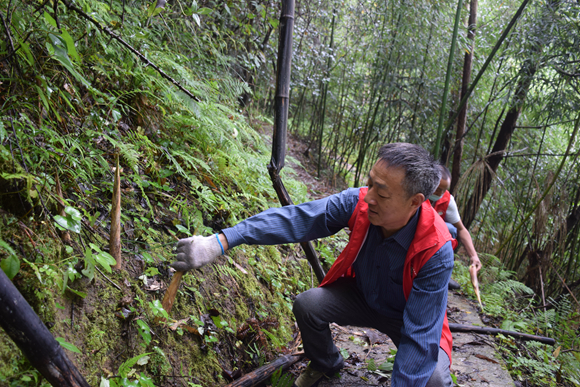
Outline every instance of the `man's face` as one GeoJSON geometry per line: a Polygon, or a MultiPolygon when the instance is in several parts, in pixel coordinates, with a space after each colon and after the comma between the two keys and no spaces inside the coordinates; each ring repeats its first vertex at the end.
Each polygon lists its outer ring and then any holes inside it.
{"type": "Polygon", "coordinates": [[[421,204],[425,199],[422,194],[417,194],[411,197],[408,196],[403,187],[403,183],[405,175],[404,169],[397,167],[390,167],[385,162],[379,161],[373,166],[369,174],[368,183],[369,190],[364,200],[368,205],[368,217],[371,224],[382,227],[384,236],[388,237],[401,228],[405,226],[421,204]]]}
{"type": "Polygon", "coordinates": [[[441,196],[449,189],[450,185],[450,179],[444,179],[442,178],[439,185],[435,191],[434,191],[433,195],[437,196],[441,196]]]}

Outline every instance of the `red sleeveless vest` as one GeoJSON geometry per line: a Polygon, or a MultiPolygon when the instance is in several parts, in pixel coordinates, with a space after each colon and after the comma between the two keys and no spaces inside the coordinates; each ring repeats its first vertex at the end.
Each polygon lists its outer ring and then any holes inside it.
{"type": "MultiPolygon", "coordinates": [[[[451,236],[442,218],[438,216],[427,200],[422,205],[416,231],[406,256],[403,274],[403,289],[406,300],[409,296],[412,288],[412,282],[422,267],[446,242],[451,240],[454,249],[457,243],[451,236]]],[[[370,224],[367,213],[368,205],[364,201],[368,188],[360,188],[358,203],[348,223],[351,232],[348,243],[328,272],[320,285],[324,286],[333,282],[342,277],[354,277],[352,266],[358,255],[366,239],[370,224]]],[[[451,363],[452,339],[446,312],[445,314],[440,345],[447,354],[451,363]]]]}
{"type": "Polygon", "coordinates": [[[449,191],[444,191],[446,192],[442,195],[441,199],[437,200],[433,205],[434,210],[440,215],[442,219],[445,219],[446,212],[450,203],[451,195],[449,191]]]}

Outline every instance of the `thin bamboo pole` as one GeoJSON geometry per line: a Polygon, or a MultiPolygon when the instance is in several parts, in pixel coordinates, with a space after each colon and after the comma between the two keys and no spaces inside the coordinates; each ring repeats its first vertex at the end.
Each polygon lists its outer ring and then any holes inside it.
{"type": "Polygon", "coordinates": [[[449,87],[456,44],[463,0],[458,0],[458,3],[455,18],[453,33],[450,50],[443,94],[441,105],[436,141],[433,152],[434,158],[439,159],[441,139],[442,139],[444,115],[447,114],[447,100],[449,91],[449,87]]]}
{"type": "Polygon", "coordinates": [[[498,50],[516,22],[519,18],[526,6],[530,0],[524,0],[521,5],[512,18],[491,52],[486,61],[480,70],[464,96],[460,102],[455,114],[451,118],[446,125],[446,129],[448,130],[456,119],[460,111],[466,103],[471,94],[477,85],[481,77],[486,70],[489,64],[493,59],[498,50]]]}
{"type": "MultiPolygon", "coordinates": [[[[274,122],[271,159],[268,169],[274,188],[281,203],[284,206],[293,204],[291,199],[281,179],[279,174],[284,165],[286,147],[287,125],[289,102],[289,95],[292,53],[292,37],[294,21],[294,0],[283,0],[279,27],[280,31],[278,53],[276,85],[274,122]]],[[[301,245],[314,272],[319,282],[322,282],[325,275],[313,246],[311,242],[303,242],[301,245]]]]}

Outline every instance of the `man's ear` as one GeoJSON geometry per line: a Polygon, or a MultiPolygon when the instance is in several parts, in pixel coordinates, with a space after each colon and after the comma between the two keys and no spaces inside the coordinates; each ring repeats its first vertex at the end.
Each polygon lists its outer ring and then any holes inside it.
{"type": "Polygon", "coordinates": [[[411,207],[415,208],[413,209],[418,209],[422,204],[425,200],[425,196],[423,194],[419,193],[416,193],[411,199],[411,207]]]}

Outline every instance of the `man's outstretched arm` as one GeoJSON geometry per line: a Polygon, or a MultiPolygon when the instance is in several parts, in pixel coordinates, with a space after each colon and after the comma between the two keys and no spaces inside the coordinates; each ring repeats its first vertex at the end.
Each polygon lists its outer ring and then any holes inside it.
{"type": "Polygon", "coordinates": [[[358,189],[349,189],[326,198],[297,205],[269,209],[249,218],[230,228],[224,229],[218,234],[205,237],[197,236],[181,239],[177,245],[177,261],[171,265],[177,270],[184,271],[201,267],[212,262],[230,248],[243,244],[256,244],[269,245],[300,242],[325,237],[333,234],[348,226],[348,221],[358,202],[358,189]]]}
{"type": "Polygon", "coordinates": [[[470,262],[476,266],[477,271],[481,270],[482,265],[474,246],[471,236],[469,232],[463,224],[461,220],[457,221],[459,222],[453,224],[457,229],[457,239],[463,244],[470,259],[470,262]]]}

